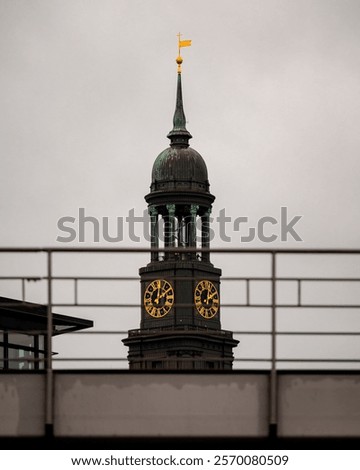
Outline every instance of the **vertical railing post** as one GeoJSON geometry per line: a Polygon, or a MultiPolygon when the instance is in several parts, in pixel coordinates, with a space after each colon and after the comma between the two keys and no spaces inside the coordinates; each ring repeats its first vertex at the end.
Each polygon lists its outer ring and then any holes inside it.
{"type": "Polygon", "coordinates": [[[246,306],[250,306],[250,286],[249,284],[250,280],[248,279],[246,279],[246,306]]]}
{"type": "Polygon", "coordinates": [[[25,278],[22,278],[22,300],[24,303],[26,298],[25,289],[25,278]]]}
{"type": "Polygon", "coordinates": [[[271,255],[271,265],[272,293],[271,325],[271,364],[270,387],[270,398],[269,437],[276,437],[277,435],[277,391],[277,382],[276,359],[276,253],[274,250],[271,255]]]}
{"type": "Polygon", "coordinates": [[[52,333],[53,329],[52,306],[52,253],[50,249],[47,253],[47,266],[48,288],[47,311],[47,322],[46,345],[46,383],[45,406],[45,434],[48,438],[53,436],[53,381],[52,358],[52,333]]]}
{"type": "Polygon", "coordinates": [[[78,279],[76,278],[74,278],[74,303],[76,307],[78,304],[78,279]]]}

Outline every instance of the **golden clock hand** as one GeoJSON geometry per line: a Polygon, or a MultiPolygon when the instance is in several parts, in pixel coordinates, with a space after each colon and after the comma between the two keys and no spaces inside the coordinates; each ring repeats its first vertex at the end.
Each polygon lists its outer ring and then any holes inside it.
{"type": "Polygon", "coordinates": [[[158,281],[157,284],[157,296],[154,300],[154,301],[157,305],[159,303],[160,295],[161,281],[158,281]]]}
{"type": "Polygon", "coordinates": [[[160,299],[164,297],[171,289],[171,287],[169,288],[165,291],[159,296],[160,299]]]}
{"type": "Polygon", "coordinates": [[[208,297],[209,300],[213,298],[217,293],[218,292],[213,292],[215,293],[210,294],[208,297]]]}

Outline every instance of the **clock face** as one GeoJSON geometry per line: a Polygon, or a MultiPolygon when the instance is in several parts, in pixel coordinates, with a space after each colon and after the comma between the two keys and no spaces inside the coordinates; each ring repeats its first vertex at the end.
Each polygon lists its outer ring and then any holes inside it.
{"type": "Polygon", "coordinates": [[[174,303],[174,292],[173,288],[169,282],[165,280],[161,279],[152,281],[146,288],[144,295],[144,306],[147,313],[151,316],[156,318],[160,318],[165,316],[171,309],[174,303]]]}
{"type": "Polygon", "coordinates": [[[214,317],[217,313],[219,309],[219,294],[214,284],[207,280],[201,280],[197,285],[195,289],[194,295],[195,305],[197,310],[204,318],[209,319],[214,317]]]}

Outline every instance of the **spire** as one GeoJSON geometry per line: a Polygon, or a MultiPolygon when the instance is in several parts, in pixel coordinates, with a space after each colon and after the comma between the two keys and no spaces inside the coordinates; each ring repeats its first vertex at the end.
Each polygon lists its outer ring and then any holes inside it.
{"type": "Polygon", "coordinates": [[[173,128],[167,136],[171,141],[171,146],[179,146],[188,147],[189,145],[188,140],[193,137],[191,135],[187,130],[186,127],[186,120],[184,111],[183,106],[182,94],[181,75],[181,65],[183,61],[180,52],[181,47],[187,47],[191,45],[191,40],[180,40],[181,35],[179,32],[178,37],[178,44],[179,52],[176,61],[178,65],[177,92],[175,113],[173,119],[173,128]]]}
{"type": "Polygon", "coordinates": [[[183,106],[182,94],[181,79],[181,73],[178,73],[177,86],[177,91],[176,106],[174,115],[173,120],[173,128],[167,136],[171,141],[171,146],[183,146],[188,147],[189,145],[188,140],[193,137],[191,135],[186,128],[186,120],[184,111],[183,106]]]}

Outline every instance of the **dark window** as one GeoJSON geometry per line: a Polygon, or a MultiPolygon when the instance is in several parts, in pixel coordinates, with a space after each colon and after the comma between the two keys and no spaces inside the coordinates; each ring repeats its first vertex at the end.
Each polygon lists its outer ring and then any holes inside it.
{"type": "Polygon", "coordinates": [[[31,335],[20,333],[8,333],[5,331],[0,332],[0,333],[0,369],[29,370],[40,369],[44,369],[44,361],[39,361],[39,359],[44,359],[45,355],[44,344],[44,335],[31,335]]]}

